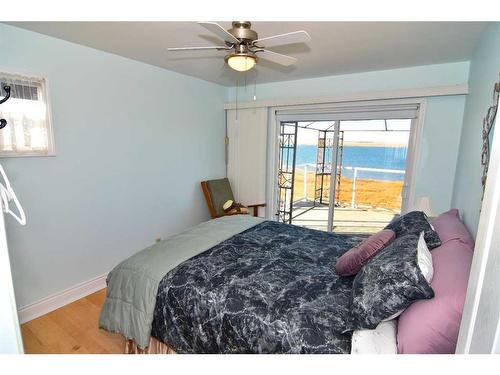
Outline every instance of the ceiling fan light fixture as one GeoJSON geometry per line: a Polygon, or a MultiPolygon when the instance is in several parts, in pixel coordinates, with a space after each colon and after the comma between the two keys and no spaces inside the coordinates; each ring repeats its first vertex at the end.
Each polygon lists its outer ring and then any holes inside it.
{"type": "Polygon", "coordinates": [[[259,38],[257,32],[251,28],[252,24],[248,21],[232,21],[232,28],[227,30],[216,22],[199,22],[198,24],[217,36],[224,45],[220,45],[197,47],[184,47],[168,48],[169,51],[217,50],[218,51],[231,51],[225,57],[225,61],[231,69],[240,72],[245,72],[253,69],[260,59],[284,66],[291,66],[297,62],[297,58],[285,55],[265,49],[270,47],[298,43],[306,43],[311,39],[308,33],[302,30],[272,36],[268,36],[264,38],[259,38]]]}
{"type": "Polygon", "coordinates": [[[240,72],[244,72],[252,69],[256,65],[257,61],[257,57],[252,54],[246,54],[237,53],[226,56],[225,60],[230,67],[235,70],[240,72]]]}

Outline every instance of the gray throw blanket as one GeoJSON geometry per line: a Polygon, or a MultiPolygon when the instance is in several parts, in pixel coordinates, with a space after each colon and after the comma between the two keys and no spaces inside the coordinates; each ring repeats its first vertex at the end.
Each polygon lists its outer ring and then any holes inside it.
{"type": "Polygon", "coordinates": [[[111,271],[107,278],[107,284],[106,299],[100,317],[99,326],[111,332],[120,333],[128,339],[134,339],[140,349],[147,347],[150,338],[151,328],[159,283],[168,272],[185,261],[209,249],[223,241],[262,222],[264,220],[246,215],[236,215],[208,221],[162,241],[137,253],[121,263],[111,271]]]}

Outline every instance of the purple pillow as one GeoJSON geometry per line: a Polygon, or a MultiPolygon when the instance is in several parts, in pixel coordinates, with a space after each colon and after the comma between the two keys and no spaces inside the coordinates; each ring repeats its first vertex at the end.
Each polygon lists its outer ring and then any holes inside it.
{"type": "Polygon", "coordinates": [[[470,233],[467,229],[464,223],[460,220],[459,213],[458,209],[452,209],[438,216],[432,223],[442,242],[443,243],[452,240],[458,240],[467,245],[473,249],[474,247],[474,241],[470,233]]]}
{"type": "Polygon", "coordinates": [[[445,354],[450,354],[455,352],[466,294],[469,275],[473,254],[472,248],[457,240],[448,240],[446,243],[432,251],[434,274],[431,286],[435,295],[433,299],[415,301],[399,316],[397,337],[398,353],[445,354]]]}
{"type": "Polygon", "coordinates": [[[389,229],[385,229],[372,235],[345,253],[337,260],[336,269],[337,274],[341,276],[349,276],[356,275],[365,264],[378,253],[386,247],[395,237],[395,232],[389,229]]]}

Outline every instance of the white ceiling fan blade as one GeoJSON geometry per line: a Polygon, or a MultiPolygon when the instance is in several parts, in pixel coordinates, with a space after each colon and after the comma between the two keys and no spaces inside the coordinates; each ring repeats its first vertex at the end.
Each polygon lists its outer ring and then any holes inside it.
{"type": "Polygon", "coordinates": [[[258,39],[253,42],[254,45],[261,45],[265,47],[269,47],[297,43],[304,43],[310,41],[311,39],[310,35],[305,31],[297,31],[293,32],[258,39]]]}
{"type": "Polygon", "coordinates": [[[215,34],[220,38],[225,41],[232,43],[240,43],[239,39],[238,39],[218,24],[214,22],[198,22],[198,24],[204,27],[208,30],[215,34]]]}
{"type": "Polygon", "coordinates": [[[181,51],[200,50],[228,50],[231,48],[224,46],[204,46],[202,47],[183,47],[167,48],[168,51],[181,51]]]}
{"type": "Polygon", "coordinates": [[[289,66],[294,64],[297,60],[296,58],[289,56],[281,54],[267,50],[259,50],[258,52],[257,50],[258,57],[284,66],[289,66]]]}

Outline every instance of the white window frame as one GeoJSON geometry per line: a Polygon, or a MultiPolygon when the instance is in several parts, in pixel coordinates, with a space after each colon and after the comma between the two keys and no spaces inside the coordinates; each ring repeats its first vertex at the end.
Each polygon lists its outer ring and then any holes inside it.
{"type": "Polygon", "coordinates": [[[0,150],[0,158],[36,157],[51,157],[56,155],[54,136],[53,121],[50,97],[49,93],[50,91],[49,79],[45,75],[35,74],[24,71],[13,71],[9,69],[5,69],[0,66],[0,74],[5,74],[15,76],[28,77],[37,80],[44,80],[44,89],[47,118],[47,152],[32,151],[28,152],[8,151],[4,151],[0,150]]]}
{"type": "MultiPolygon", "coordinates": [[[[274,214],[276,210],[277,194],[277,182],[276,178],[278,171],[278,159],[279,146],[278,131],[280,123],[283,117],[275,114],[280,111],[316,111],[322,113],[318,118],[329,120],[327,112],[346,105],[353,106],[359,105],[360,107],[368,105],[386,105],[403,106],[409,104],[413,105],[418,105],[417,115],[412,121],[408,146],[407,163],[404,185],[405,204],[402,207],[402,213],[406,212],[410,209],[415,206],[415,177],[421,153],[421,143],[425,113],[426,102],[425,98],[416,98],[412,99],[397,99],[389,100],[385,99],[364,101],[334,103],[317,105],[315,104],[295,106],[275,107],[270,107],[269,119],[268,150],[268,155],[266,197],[267,219],[276,220],[274,214]]],[[[329,119],[334,120],[337,118],[333,117],[329,119]]]]}

